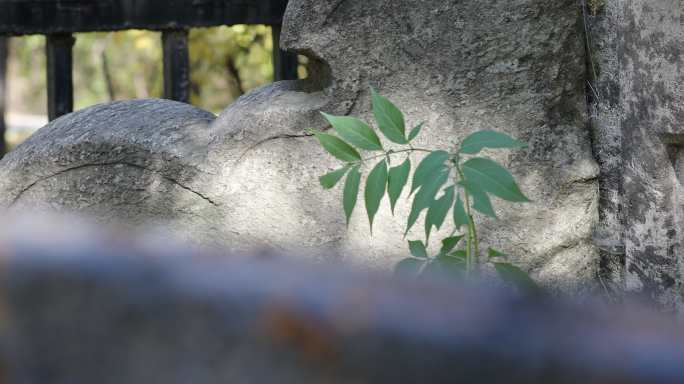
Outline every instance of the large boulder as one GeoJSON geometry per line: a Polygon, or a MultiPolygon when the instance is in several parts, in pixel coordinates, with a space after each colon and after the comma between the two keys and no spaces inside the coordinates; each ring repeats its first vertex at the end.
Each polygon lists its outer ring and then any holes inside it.
{"type": "Polygon", "coordinates": [[[190,106],[159,100],[126,101],[100,105],[65,116],[49,124],[0,162],[0,206],[19,210],[41,208],[82,212],[108,222],[120,220],[140,225],[165,224],[192,241],[240,248],[262,244],[290,248],[334,248],[345,262],[386,269],[406,254],[402,224],[408,207],[402,202],[396,218],[382,205],[374,236],[370,238],[366,216],[358,209],[347,231],[341,206],[340,191],[326,192],[319,187],[317,177],[335,167],[335,163],[305,131],[309,128],[326,129],[318,111],[369,117],[369,84],[374,86],[406,112],[409,123],[427,122],[419,146],[452,149],[468,132],[496,128],[530,144],[525,150],[491,155],[512,169],[533,204],[519,205],[495,204],[501,221],[483,220],[481,231],[485,245],[505,250],[540,281],[572,292],[592,285],[598,269],[598,251],[592,243],[592,229],[598,218],[598,167],[592,157],[584,91],[585,60],[580,13],[575,0],[509,0],[449,2],[438,0],[291,0],[284,20],[282,47],[308,56],[313,63],[308,81],[276,83],[248,93],[216,117],[190,106]]]}

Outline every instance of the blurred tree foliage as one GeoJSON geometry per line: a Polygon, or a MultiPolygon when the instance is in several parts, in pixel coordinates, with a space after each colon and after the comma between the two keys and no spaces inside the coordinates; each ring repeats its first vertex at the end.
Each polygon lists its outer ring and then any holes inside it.
{"type": "MultiPolygon", "coordinates": [[[[74,52],[75,109],[79,109],[94,104],[111,100],[153,97],[160,97],[163,89],[161,37],[157,32],[133,30],[123,32],[78,34],[74,52]]],[[[220,111],[243,93],[261,85],[271,82],[273,78],[271,28],[263,25],[234,25],[236,26],[190,30],[190,45],[192,92],[191,103],[214,112],[220,111]]],[[[11,92],[15,92],[14,99],[19,99],[23,110],[44,114],[46,97],[44,37],[38,35],[12,39],[10,82],[11,92]],[[19,83],[15,88],[13,82],[19,83]]]]}

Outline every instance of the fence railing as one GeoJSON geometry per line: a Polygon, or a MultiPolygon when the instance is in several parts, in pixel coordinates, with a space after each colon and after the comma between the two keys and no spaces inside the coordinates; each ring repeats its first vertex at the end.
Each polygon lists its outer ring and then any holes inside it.
{"type": "Polygon", "coordinates": [[[72,48],[75,42],[74,33],[136,29],[162,31],[164,79],[164,98],[185,102],[190,98],[190,72],[188,42],[188,32],[190,28],[242,24],[264,24],[272,26],[274,43],[274,80],[296,79],[297,73],[297,56],[278,50],[282,19],[288,0],[62,0],[12,0],[0,2],[0,157],[4,153],[5,145],[4,140],[5,70],[7,58],[7,37],[34,34],[46,35],[48,118],[52,120],[73,111],[72,48]]]}

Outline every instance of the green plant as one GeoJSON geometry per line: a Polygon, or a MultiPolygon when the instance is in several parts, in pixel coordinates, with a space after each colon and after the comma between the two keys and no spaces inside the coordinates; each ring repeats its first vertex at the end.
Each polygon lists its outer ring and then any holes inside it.
{"type": "MultiPolygon", "coordinates": [[[[481,264],[479,239],[473,211],[496,219],[490,195],[512,202],[530,202],[520,190],[512,175],[503,167],[491,159],[476,156],[484,149],[522,148],[524,144],[502,133],[487,130],[475,132],[464,139],[458,148],[450,152],[413,147],[412,143],[421,132],[423,124],[417,125],[407,133],[404,115],[394,104],[371,88],[373,113],[379,130],[388,141],[401,147],[397,149],[387,149],[370,125],[354,117],[323,114],[338,136],[322,132],[312,132],[325,150],[345,164],[341,168],[320,177],[320,184],[327,189],[333,188],[346,176],[343,192],[343,205],[348,224],[356,204],[361,185],[361,167],[380,158],[367,176],[364,192],[364,198],[372,235],[375,218],[384,195],[388,196],[393,215],[398,200],[408,183],[412,168],[411,155],[419,152],[426,153],[414,171],[409,196],[413,199],[404,235],[405,238],[424,211],[425,240],[408,241],[411,256],[401,261],[395,268],[398,273],[416,276],[435,273],[469,277],[477,273],[481,264]],[[428,246],[433,228],[441,229],[450,211],[454,226],[451,235],[441,240],[441,248],[436,255],[429,255],[428,246]],[[393,166],[392,160],[402,156],[403,162],[393,166]],[[364,158],[359,151],[365,151],[373,154],[364,158]]],[[[537,291],[537,286],[525,272],[506,261],[506,255],[490,247],[487,251],[487,261],[491,262],[501,277],[527,291],[537,291]]]]}

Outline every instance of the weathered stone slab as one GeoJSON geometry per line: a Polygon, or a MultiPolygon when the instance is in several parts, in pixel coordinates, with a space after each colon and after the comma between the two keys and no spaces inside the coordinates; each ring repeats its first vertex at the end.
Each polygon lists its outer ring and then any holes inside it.
{"type": "Polygon", "coordinates": [[[610,306],[601,302],[581,305],[540,297],[523,297],[489,287],[456,285],[435,281],[405,281],[338,268],[297,263],[275,254],[247,258],[223,253],[208,254],[166,243],[84,229],[74,222],[52,222],[42,219],[0,228],[0,361],[3,382],[30,384],[264,383],[291,384],[326,383],[505,383],[524,384],[571,383],[680,384],[684,379],[684,333],[678,324],[640,309],[610,306]]]}
{"type": "Polygon", "coordinates": [[[599,98],[593,105],[597,113],[594,125],[599,139],[597,153],[602,154],[602,185],[606,186],[604,195],[610,203],[604,204],[602,226],[608,230],[610,241],[623,250],[622,261],[625,278],[622,282],[627,290],[647,293],[669,310],[682,313],[684,302],[682,242],[684,195],[682,174],[684,135],[684,60],[682,54],[682,42],[684,38],[684,0],[608,0],[592,24],[597,27],[592,34],[599,98]]]}
{"type": "Polygon", "coordinates": [[[395,220],[382,205],[375,237],[369,238],[367,221],[359,209],[346,231],[339,195],[342,191],[324,192],[316,179],[336,165],[304,131],[309,128],[325,128],[318,111],[369,117],[369,85],[373,85],[407,112],[409,124],[427,123],[420,146],[451,149],[470,131],[497,128],[530,144],[526,150],[496,157],[513,171],[534,204],[510,206],[495,202],[501,222],[483,221],[484,246],[494,246],[518,257],[516,261],[543,283],[569,291],[584,290],[593,283],[598,269],[598,255],[591,239],[598,209],[597,167],[591,153],[584,94],[584,49],[581,20],[575,0],[506,0],[461,2],[392,0],[292,0],[283,24],[282,47],[307,55],[316,65],[308,82],[278,83],[247,94],[215,119],[203,111],[165,101],[135,101],[101,105],[62,118],[50,124],[0,163],[0,205],[20,210],[40,207],[91,214],[106,222],[122,220],[144,225],[163,223],[174,228],[186,238],[206,244],[226,244],[236,249],[261,244],[289,248],[333,248],[345,262],[387,269],[406,253],[401,224],[408,208],[402,202],[395,220]]]}

